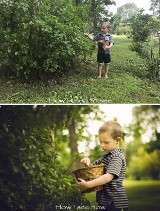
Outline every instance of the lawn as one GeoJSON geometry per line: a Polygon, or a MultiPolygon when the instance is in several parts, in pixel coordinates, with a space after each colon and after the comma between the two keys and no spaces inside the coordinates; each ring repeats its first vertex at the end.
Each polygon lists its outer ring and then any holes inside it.
{"type": "MultiPolygon", "coordinates": [[[[129,204],[129,211],[159,211],[160,209],[160,181],[154,181],[150,180],[142,181],[128,181],[128,180],[124,182],[124,185],[128,196],[129,204]]],[[[96,206],[95,197],[95,192],[93,192],[85,195],[85,196],[91,203],[91,205],[96,206]]]]}
{"type": "Polygon", "coordinates": [[[158,82],[154,82],[150,80],[142,73],[146,71],[146,63],[133,52],[128,49],[131,42],[126,36],[114,36],[115,44],[112,50],[112,63],[110,66],[109,75],[109,79],[101,78],[102,79],[97,79],[96,49],[93,56],[86,62],[84,61],[81,67],[77,67],[75,71],[70,71],[61,77],[48,80],[44,82],[22,83],[16,80],[6,80],[1,77],[0,80],[1,85],[0,94],[0,102],[7,104],[64,104],[68,103],[81,104],[105,104],[109,103],[111,104],[116,103],[137,104],[156,104],[160,102],[160,91],[159,93],[160,86],[158,82]]]}

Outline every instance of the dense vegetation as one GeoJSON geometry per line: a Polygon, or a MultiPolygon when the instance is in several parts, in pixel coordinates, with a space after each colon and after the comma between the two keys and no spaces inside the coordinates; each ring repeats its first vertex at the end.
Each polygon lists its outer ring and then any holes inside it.
{"type": "MultiPolygon", "coordinates": [[[[83,59],[94,50],[94,45],[86,39],[83,36],[84,31],[90,31],[91,33],[95,33],[100,30],[100,26],[102,22],[107,20],[110,15],[112,26],[113,24],[112,32],[121,33],[118,27],[127,28],[127,32],[123,31],[126,35],[130,33],[135,43],[135,30],[136,32],[136,41],[140,42],[140,48],[141,50],[141,42],[145,42],[151,33],[158,31],[159,20],[157,16],[143,15],[142,11],[133,4],[127,4],[120,8],[115,16],[109,13],[106,6],[113,4],[115,2],[111,0],[103,0],[99,1],[95,0],[82,0],[78,1],[72,0],[67,1],[63,0],[62,1],[56,0],[52,1],[48,0],[42,1],[33,0],[29,1],[18,1],[14,0],[6,1],[0,0],[0,25],[1,29],[0,38],[0,55],[1,59],[0,70],[1,75],[4,75],[7,79],[12,78],[16,78],[26,80],[41,79],[46,80],[46,78],[55,76],[60,77],[63,73],[70,72],[76,69],[76,64],[80,65],[83,59]],[[136,26],[136,30],[132,28],[136,26]],[[124,14],[129,14],[124,17],[124,14]],[[143,21],[140,21],[140,16],[143,21]]],[[[138,52],[139,49],[135,48],[138,52]]]]}
{"type": "MultiPolygon", "coordinates": [[[[75,121],[77,110],[79,109],[81,114],[89,112],[90,108],[88,107],[46,106],[40,106],[36,107],[32,106],[2,106],[0,109],[1,124],[0,122],[0,141],[1,145],[0,154],[0,210],[56,210],[56,205],[60,204],[63,205],[77,205],[86,204],[87,202],[79,192],[76,187],[75,181],[72,176],[68,173],[70,164],[67,163],[68,167],[65,165],[64,158],[58,149],[59,143],[64,142],[65,144],[65,137],[62,136],[62,128],[69,127],[73,128],[73,120],[75,121]]],[[[72,157],[71,163],[76,161],[72,157]]],[[[65,147],[60,149],[65,152],[65,147]]],[[[78,120],[81,121],[80,115],[78,120]]]]}
{"type": "Polygon", "coordinates": [[[47,1],[49,0],[41,1],[34,0],[30,1],[16,1],[0,1],[0,8],[1,12],[0,19],[1,30],[0,39],[1,43],[0,47],[1,65],[1,71],[8,77],[12,76],[20,78],[42,78],[46,75],[57,72],[66,71],[73,68],[77,55],[85,55],[90,49],[83,37],[82,32],[84,29],[86,17],[86,12],[85,7],[74,5],[71,0],[67,1],[64,0],[60,1],[47,1]]]}
{"type": "MultiPolygon", "coordinates": [[[[81,142],[85,143],[88,155],[93,160],[102,154],[98,146],[94,148],[90,149],[90,142],[98,139],[88,132],[87,128],[88,120],[95,119],[104,120],[104,115],[99,110],[97,106],[74,105],[58,106],[54,105],[50,106],[12,106],[2,105],[0,108],[0,116],[1,120],[0,125],[0,207],[1,210],[56,210],[56,206],[60,204],[67,206],[79,206],[84,205],[89,206],[89,202],[84,197],[77,189],[75,180],[70,170],[80,167],[79,160],[81,156],[78,152],[78,147],[81,142]]],[[[137,179],[159,179],[160,171],[159,166],[160,156],[159,133],[157,128],[160,118],[160,110],[159,106],[139,106],[134,108],[134,121],[126,127],[125,132],[124,140],[131,134],[131,142],[122,142],[122,145],[125,149],[127,161],[127,177],[137,179]],[[143,134],[147,134],[148,129],[150,132],[150,139],[148,143],[143,144],[143,134]]]]}
{"type": "MultiPolygon", "coordinates": [[[[159,91],[159,83],[151,80],[152,70],[148,70],[148,63],[144,59],[139,57],[136,53],[129,50],[129,47],[132,41],[125,36],[114,36],[115,45],[112,49],[112,64],[110,65],[109,78],[106,82],[104,76],[101,80],[97,79],[98,71],[97,73],[96,54],[96,48],[94,54],[91,56],[87,56],[88,61],[82,61],[81,66],[77,66],[76,70],[73,70],[69,73],[65,73],[63,76],[50,79],[43,82],[29,83],[21,83],[15,79],[6,81],[5,79],[1,78],[0,103],[24,103],[28,104],[37,103],[52,103],[56,104],[69,103],[118,103],[159,103],[160,99],[159,91]]],[[[158,42],[157,38],[153,42],[158,42]]]]}
{"type": "Polygon", "coordinates": [[[63,0],[61,1],[57,0],[53,1],[48,0],[42,1],[33,0],[29,1],[17,1],[13,0],[7,1],[0,0],[0,25],[1,29],[0,38],[0,72],[2,89],[1,90],[1,103],[155,103],[159,102],[158,85],[159,79],[159,59],[158,38],[153,36],[157,32],[159,24],[159,17],[157,13],[153,15],[144,15],[142,11],[134,5],[126,4],[118,10],[116,15],[111,14],[106,6],[114,3],[114,1],[108,0],[85,0],[79,1],[71,0],[67,1],[63,0]],[[120,36],[119,37],[114,36],[115,42],[112,53],[113,60],[112,71],[110,80],[95,80],[96,74],[96,44],[86,39],[82,34],[86,31],[93,33],[99,32],[102,21],[107,21],[109,17],[112,25],[111,33],[124,34],[128,37],[120,36]],[[124,13],[129,15],[124,17],[124,13]]]}

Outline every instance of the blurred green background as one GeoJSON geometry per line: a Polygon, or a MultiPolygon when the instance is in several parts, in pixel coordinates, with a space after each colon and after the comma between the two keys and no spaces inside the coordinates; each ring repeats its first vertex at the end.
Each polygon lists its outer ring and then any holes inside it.
{"type": "MultiPolygon", "coordinates": [[[[129,210],[134,211],[156,211],[160,210],[160,202],[159,204],[160,197],[159,192],[160,194],[160,181],[146,180],[136,181],[138,180],[125,180],[124,182],[124,186],[128,196],[129,204],[129,210]]],[[[85,195],[87,199],[91,202],[91,205],[96,206],[97,206],[97,203],[95,201],[96,194],[97,193],[93,192],[85,195]]]]}

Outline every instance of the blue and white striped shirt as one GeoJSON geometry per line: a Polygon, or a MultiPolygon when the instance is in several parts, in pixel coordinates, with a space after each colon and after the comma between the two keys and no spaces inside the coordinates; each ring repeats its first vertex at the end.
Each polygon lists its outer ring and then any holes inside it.
{"type": "Polygon", "coordinates": [[[114,174],[114,176],[113,180],[106,184],[104,186],[103,190],[97,191],[96,196],[96,200],[98,204],[105,205],[110,205],[111,202],[114,202],[114,206],[117,208],[124,208],[128,207],[128,201],[127,196],[125,190],[123,186],[123,181],[125,176],[126,170],[126,163],[124,155],[123,156],[124,149],[117,149],[115,150],[108,153],[109,154],[106,153],[99,159],[94,162],[93,161],[93,165],[105,164],[105,172],[103,173],[109,173],[114,174]]]}
{"type": "MultiPolygon", "coordinates": [[[[108,40],[110,44],[111,43],[114,44],[113,38],[111,34],[109,33],[105,34],[99,33],[93,37],[93,40],[96,41],[104,40],[108,40]]],[[[106,54],[110,53],[110,49],[106,49],[105,52],[104,49],[101,49],[103,48],[98,45],[98,50],[99,52],[103,52],[104,50],[105,55],[106,54]]]]}

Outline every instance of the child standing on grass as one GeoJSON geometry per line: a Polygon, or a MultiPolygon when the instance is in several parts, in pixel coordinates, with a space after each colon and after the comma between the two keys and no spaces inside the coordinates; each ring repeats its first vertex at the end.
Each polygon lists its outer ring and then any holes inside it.
{"type": "Polygon", "coordinates": [[[111,63],[110,48],[113,46],[114,42],[112,36],[109,32],[110,27],[110,23],[108,22],[104,22],[102,25],[101,32],[94,36],[90,36],[89,34],[85,33],[84,35],[90,39],[98,42],[98,52],[97,56],[98,68],[99,75],[98,78],[101,78],[102,74],[102,66],[104,62],[105,70],[105,77],[108,78],[108,76],[109,64],[111,63]]]}
{"type": "MultiPolygon", "coordinates": [[[[93,180],[87,182],[83,179],[79,178],[77,183],[79,188],[82,192],[87,189],[103,185],[103,190],[97,191],[96,196],[96,200],[100,209],[98,210],[109,211],[128,211],[128,201],[127,196],[125,190],[123,186],[123,182],[126,171],[126,163],[125,158],[123,154],[124,150],[119,148],[119,144],[121,140],[122,134],[122,129],[120,125],[116,122],[112,121],[108,121],[101,126],[99,130],[99,136],[100,146],[104,152],[104,155],[93,163],[93,165],[98,165],[103,163],[105,165],[104,169],[105,169],[104,175],[100,176],[100,177],[93,180]]],[[[90,164],[90,159],[86,157],[81,160],[81,163],[88,167],[90,164]]]]}

